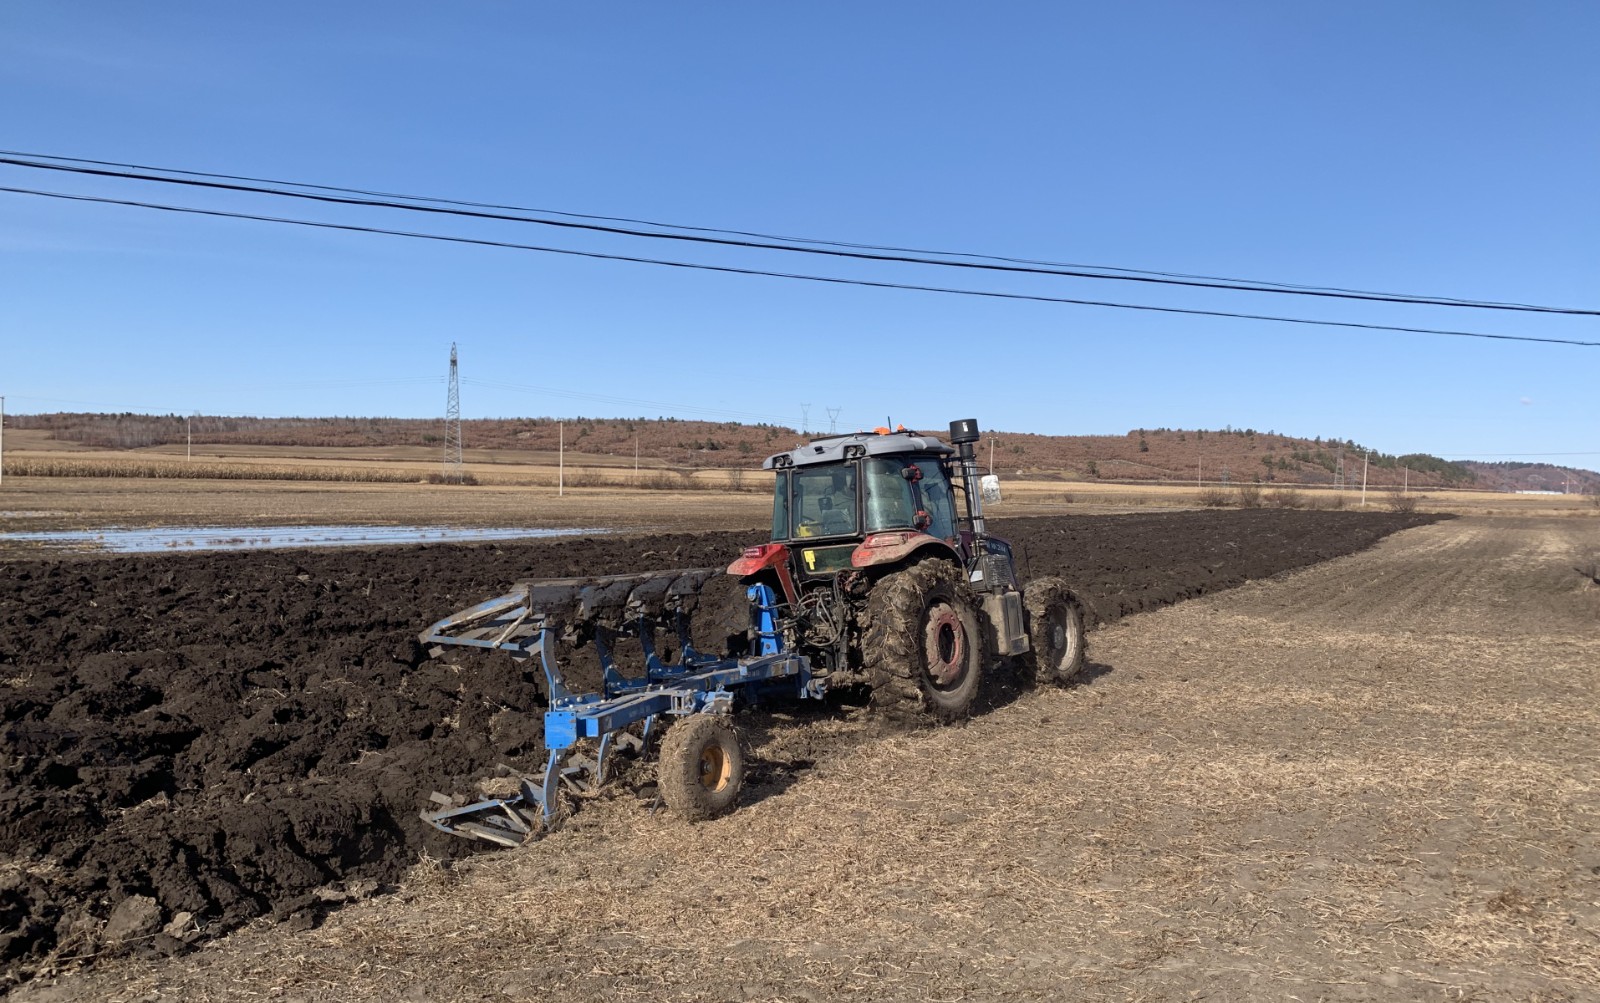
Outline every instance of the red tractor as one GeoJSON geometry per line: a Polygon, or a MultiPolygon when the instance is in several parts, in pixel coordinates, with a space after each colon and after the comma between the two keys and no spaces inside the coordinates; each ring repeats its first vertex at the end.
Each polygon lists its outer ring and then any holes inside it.
{"type": "Polygon", "coordinates": [[[762,467],[776,472],[771,542],[747,549],[727,570],[752,584],[769,584],[781,602],[774,627],[782,633],[782,647],[808,656],[813,677],[833,688],[853,684],[870,685],[873,703],[896,715],[921,710],[944,722],[967,715],[996,656],[1017,656],[1034,681],[1067,682],[1085,663],[1084,605],[1063,580],[1045,577],[1019,589],[1011,546],[986,532],[974,447],[980,436],[976,420],[967,419],[950,424],[951,447],[931,436],[897,429],[827,437],[767,458],[762,467]]]}

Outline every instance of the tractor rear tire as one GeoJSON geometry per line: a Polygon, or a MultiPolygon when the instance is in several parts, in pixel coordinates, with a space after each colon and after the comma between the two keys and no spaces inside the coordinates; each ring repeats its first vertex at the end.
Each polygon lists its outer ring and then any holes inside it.
{"type": "Polygon", "coordinates": [[[1051,682],[1065,684],[1080,674],[1086,663],[1085,613],[1083,604],[1062,579],[1051,577],[1031,582],[1024,590],[1024,609],[1031,650],[1022,658],[1023,665],[1035,686],[1051,682]]]}
{"type": "Polygon", "coordinates": [[[869,596],[862,633],[863,669],[872,688],[871,703],[893,719],[911,721],[924,714],[944,724],[968,717],[982,685],[983,671],[990,647],[962,571],[944,560],[927,560],[889,575],[876,583],[869,596]]]}
{"type": "Polygon", "coordinates": [[[709,819],[728,812],[735,806],[743,783],[744,759],[735,731],[722,717],[706,714],[693,714],[678,720],[668,728],[660,746],[658,780],[661,796],[671,810],[690,821],[709,819]]]}

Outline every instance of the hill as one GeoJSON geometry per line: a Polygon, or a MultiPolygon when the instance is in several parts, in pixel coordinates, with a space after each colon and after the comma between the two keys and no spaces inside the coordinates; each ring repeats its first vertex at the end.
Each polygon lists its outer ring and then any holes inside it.
{"type": "MultiPolygon", "coordinates": [[[[1345,439],[1302,437],[1228,427],[1220,430],[1136,429],[1124,435],[1054,436],[998,431],[986,432],[980,451],[980,462],[1010,476],[1138,482],[1256,482],[1282,484],[1333,484],[1342,471],[1347,484],[1360,484],[1364,457],[1368,486],[1464,487],[1491,490],[1563,490],[1600,494],[1600,472],[1542,464],[1454,462],[1426,454],[1391,455],[1345,439]]],[[[674,467],[752,467],[768,454],[791,447],[805,438],[799,431],[784,426],[656,418],[579,418],[559,420],[544,417],[463,420],[463,440],[472,449],[556,450],[562,441],[569,452],[594,456],[639,457],[674,467]]],[[[57,441],[109,449],[137,449],[184,442],[191,433],[196,444],[276,446],[354,447],[443,446],[444,428],[441,420],[373,417],[263,418],[165,415],[58,413],[7,417],[9,426],[44,431],[57,441]]]]}

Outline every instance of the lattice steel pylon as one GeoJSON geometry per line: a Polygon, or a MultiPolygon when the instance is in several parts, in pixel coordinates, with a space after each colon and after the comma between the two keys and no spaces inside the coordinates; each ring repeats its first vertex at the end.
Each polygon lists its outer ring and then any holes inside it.
{"type": "Polygon", "coordinates": [[[444,477],[448,483],[462,483],[464,479],[462,438],[459,395],[458,359],[456,345],[452,342],[449,370],[447,405],[445,420],[444,477]]]}

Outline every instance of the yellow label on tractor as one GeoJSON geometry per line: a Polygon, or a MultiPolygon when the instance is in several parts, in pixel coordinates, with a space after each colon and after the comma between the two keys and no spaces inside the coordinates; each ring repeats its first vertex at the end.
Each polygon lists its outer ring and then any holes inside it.
{"type": "Polygon", "coordinates": [[[816,552],[813,550],[804,550],[803,555],[808,571],[815,571],[816,559],[816,552]]]}

